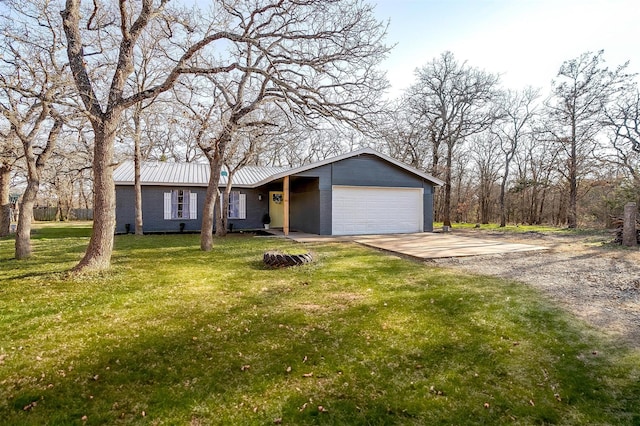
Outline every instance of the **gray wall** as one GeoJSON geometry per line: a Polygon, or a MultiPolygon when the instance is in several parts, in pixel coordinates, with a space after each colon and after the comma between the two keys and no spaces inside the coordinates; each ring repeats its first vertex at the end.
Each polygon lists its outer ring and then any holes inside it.
{"type": "Polygon", "coordinates": [[[320,234],[320,202],[319,179],[315,178],[305,178],[293,177],[291,181],[290,216],[290,229],[315,234],[320,234]]]}
{"type": "MultiPolygon", "coordinates": [[[[198,194],[198,219],[186,219],[164,220],[164,193],[179,187],[143,186],[142,191],[143,217],[143,228],[145,232],[179,232],[180,223],[185,223],[185,231],[200,231],[202,223],[202,212],[207,188],[195,187],[182,187],[198,194]]],[[[233,230],[262,228],[262,215],[268,211],[268,193],[255,189],[233,188],[241,193],[246,194],[247,219],[230,219],[228,224],[233,224],[233,230]],[[258,200],[258,194],[262,194],[262,201],[258,200]]],[[[125,224],[130,224],[130,232],[134,232],[135,220],[135,202],[134,187],[117,185],[116,190],[116,233],[125,233],[125,224]]]]}
{"type": "MultiPolygon", "coordinates": [[[[424,231],[433,231],[433,188],[432,184],[409,172],[372,155],[361,155],[296,174],[291,179],[291,211],[290,221],[291,229],[323,235],[330,235],[332,230],[332,185],[368,186],[415,187],[424,188],[424,231]]],[[[204,202],[206,188],[185,188],[198,193],[198,219],[164,220],[164,192],[174,188],[155,186],[143,186],[144,231],[149,232],[179,232],[179,223],[185,223],[185,231],[200,231],[202,221],[201,214],[204,202]]],[[[235,230],[263,228],[261,220],[264,213],[268,211],[268,191],[282,191],[282,182],[275,182],[257,189],[233,188],[246,195],[247,218],[243,220],[228,220],[235,230]],[[262,195],[262,200],[257,199],[262,195]]],[[[120,233],[125,232],[125,224],[129,223],[133,232],[135,222],[134,211],[134,193],[133,186],[116,186],[116,232],[120,233]]]]}
{"type": "Polygon", "coordinates": [[[424,231],[433,231],[433,187],[431,183],[401,168],[387,162],[375,156],[367,154],[350,158],[303,172],[294,176],[318,177],[319,202],[319,229],[316,233],[323,235],[330,235],[332,231],[332,185],[367,186],[392,187],[405,187],[424,188],[424,210],[424,231]]]}
{"type": "Polygon", "coordinates": [[[375,156],[369,155],[360,155],[362,156],[352,157],[332,164],[332,185],[396,187],[422,187],[423,185],[421,178],[405,170],[387,162],[375,156]]]}
{"type": "Polygon", "coordinates": [[[424,190],[423,193],[423,232],[433,232],[433,220],[434,214],[433,199],[434,187],[430,183],[425,181],[423,185],[424,190]]]}

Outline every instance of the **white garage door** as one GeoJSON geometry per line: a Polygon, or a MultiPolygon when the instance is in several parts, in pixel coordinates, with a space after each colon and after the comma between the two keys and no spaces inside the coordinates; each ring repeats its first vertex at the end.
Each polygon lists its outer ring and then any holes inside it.
{"type": "Polygon", "coordinates": [[[350,235],[421,232],[423,228],[423,190],[419,188],[333,186],[332,209],[332,235],[350,235]]]}

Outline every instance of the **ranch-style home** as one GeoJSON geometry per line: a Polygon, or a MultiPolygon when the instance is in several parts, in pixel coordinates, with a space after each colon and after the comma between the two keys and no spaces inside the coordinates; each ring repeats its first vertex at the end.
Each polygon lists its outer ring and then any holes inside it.
{"type": "MultiPolygon", "coordinates": [[[[433,195],[435,187],[444,183],[440,180],[370,148],[363,149],[296,168],[246,166],[234,174],[228,213],[229,223],[233,230],[255,230],[263,227],[262,218],[266,212],[271,216],[270,228],[280,228],[287,234],[290,230],[322,235],[351,235],[424,232],[433,230],[433,195]]],[[[201,229],[203,206],[209,174],[209,164],[187,163],[145,162],[141,167],[143,218],[145,232],[166,232],[197,231],[201,229]]],[[[121,164],[114,172],[116,187],[116,233],[132,232],[135,224],[134,203],[134,162],[128,161],[121,164]]],[[[221,192],[227,184],[228,173],[223,169],[219,185],[221,192]]]]}

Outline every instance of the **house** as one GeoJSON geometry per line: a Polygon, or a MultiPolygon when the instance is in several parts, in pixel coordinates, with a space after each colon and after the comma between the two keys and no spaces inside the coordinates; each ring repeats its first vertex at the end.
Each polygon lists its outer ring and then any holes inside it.
{"type": "MultiPolygon", "coordinates": [[[[295,168],[246,166],[234,175],[228,213],[230,226],[235,230],[262,228],[262,216],[268,212],[271,218],[271,228],[282,228],[286,234],[291,230],[322,235],[344,235],[422,232],[433,230],[433,195],[435,187],[444,184],[440,180],[370,148],[363,149],[295,168]]],[[[142,201],[145,232],[199,231],[202,223],[202,212],[209,172],[209,164],[150,162],[141,165],[142,201]]],[[[114,172],[116,188],[116,233],[132,230],[135,222],[134,207],[134,164],[129,161],[120,165],[114,172]]],[[[227,173],[223,169],[219,186],[222,191],[227,183],[227,173]]]]}

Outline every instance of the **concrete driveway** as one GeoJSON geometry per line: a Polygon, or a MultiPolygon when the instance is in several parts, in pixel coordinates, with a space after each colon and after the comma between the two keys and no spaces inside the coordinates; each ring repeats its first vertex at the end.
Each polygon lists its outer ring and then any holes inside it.
{"type": "Polygon", "coordinates": [[[367,246],[421,259],[427,259],[470,256],[529,251],[549,249],[548,247],[538,246],[456,235],[451,233],[424,233],[352,236],[330,237],[295,233],[290,233],[289,238],[302,242],[335,241],[353,241],[367,246]]]}

